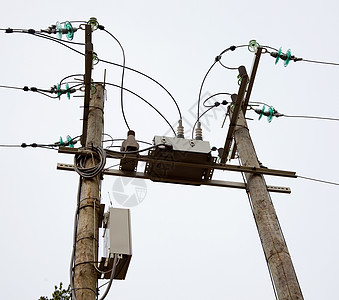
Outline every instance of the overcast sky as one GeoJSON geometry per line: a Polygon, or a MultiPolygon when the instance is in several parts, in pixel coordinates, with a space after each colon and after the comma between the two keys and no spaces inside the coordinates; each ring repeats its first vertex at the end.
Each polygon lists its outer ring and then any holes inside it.
{"type": "MultiPolygon", "coordinates": [[[[254,38],[262,45],[291,50],[293,55],[312,60],[339,62],[337,30],[338,2],[326,0],[314,4],[308,1],[150,1],[12,1],[2,4],[0,28],[43,29],[59,21],[86,21],[93,16],[121,41],[126,53],[126,64],[151,76],[163,84],[177,100],[183,114],[186,138],[190,136],[190,127],[195,121],[199,89],[204,76],[218,54],[230,45],[244,45],[254,38]]],[[[274,295],[262,248],[245,191],[216,187],[198,187],[155,183],[145,181],[146,195],[142,202],[131,209],[133,256],[125,281],[115,281],[107,299],[221,299],[244,300],[251,299],[272,300],[274,295]]],[[[2,299],[37,299],[42,295],[51,295],[55,285],[61,281],[68,286],[78,175],[74,172],[56,171],[57,162],[72,163],[73,156],[42,149],[0,148],[1,173],[0,212],[2,272],[0,276],[2,299]]],[[[300,179],[265,177],[268,184],[291,187],[291,195],[271,194],[305,299],[338,299],[338,254],[339,250],[338,187],[300,179]]],[[[269,168],[296,171],[298,175],[338,182],[338,122],[308,119],[276,118],[270,123],[250,110],[247,114],[250,132],[260,161],[269,168]]],[[[282,61],[275,65],[275,59],[266,54],[261,59],[251,100],[265,102],[284,114],[339,117],[338,86],[339,67],[301,62],[292,62],[285,68],[282,61]]],[[[34,93],[1,88],[0,144],[53,143],[68,136],[80,136],[83,98],[63,96],[60,101],[34,93]]],[[[59,44],[26,34],[6,34],[1,31],[0,85],[48,89],[68,75],[84,73],[84,57],[59,44]]],[[[150,142],[155,135],[171,135],[166,124],[157,113],[135,97],[125,94],[125,116],[138,139],[150,142]]],[[[172,125],[179,119],[174,103],[160,87],[142,77],[127,72],[124,85],[144,97],[161,111],[172,125]]],[[[125,138],[127,130],[121,114],[119,90],[108,87],[105,108],[105,132],[116,138],[125,138]]],[[[204,97],[219,92],[237,93],[237,71],[227,70],[217,65],[206,80],[203,93],[204,97]]],[[[204,139],[217,148],[224,145],[228,123],[221,129],[225,113],[224,107],[219,107],[202,119],[204,139]]],[[[116,42],[101,30],[93,33],[94,50],[100,58],[119,63],[123,62],[121,52],[116,42]]],[[[250,71],[254,55],[244,47],[223,56],[223,64],[233,67],[244,65],[250,71]]],[[[105,68],[108,82],[119,84],[121,69],[100,62],[93,71],[94,81],[102,81],[105,68]]],[[[113,189],[119,179],[105,176],[102,188],[102,201],[108,209],[111,197],[114,207],[121,207],[117,201],[119,196],[113,189]]],[[[214,178],[241,182],[241,175],[217,171],[214,178]]],[[[78,30],[74,37],[74,42],[84,42],[84,31],[78,30]]],[[[133,193],[131,186],[126,186],[126,193],[133,193]]],[[[74,46],[80,51],[84,51],[83,46],[74,46]]],[[[117,161],[108,161],[107,165],[114,165],[117,161]]]]}

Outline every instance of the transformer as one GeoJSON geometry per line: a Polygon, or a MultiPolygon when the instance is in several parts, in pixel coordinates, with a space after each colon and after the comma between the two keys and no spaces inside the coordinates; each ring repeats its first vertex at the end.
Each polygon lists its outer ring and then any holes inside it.
{"type": "Polygon", "coordinates": [[[208,180],[212,178],[213,169],[198,166],[199,164],[214,163],[214,159],[211,154],[211,148],[209,142],[200,140],[179,138],[175,137],[155,136],[153,142],[156,147],[149,151],[148,155],[150,159],[146,164],[145,171],[152,181],[168,182],[185,184],[200,185],[203,180],[208,180]],[[187,165],[187,163],[192,163],[192,166],[187,165]]]}

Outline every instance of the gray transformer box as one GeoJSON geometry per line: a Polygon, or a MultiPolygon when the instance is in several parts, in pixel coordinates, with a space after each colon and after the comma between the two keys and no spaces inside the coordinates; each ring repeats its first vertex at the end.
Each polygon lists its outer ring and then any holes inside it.
{"type": "Polygon", "coordinates": [[[201,165],[214,162],[214,159],[211,155],[211,148],[209,142],[200,140],[179,138],[175,137],[155,136],[154,139],[154,144],[159,146],[149,151],[149,156],[153,160],[146,163],[145,173],[150,176],[150,180],[154,181],[187,184],[200,185],[203,180],[208,180],[212,178],[213,169],[200,166],[201,165]],[[195,165],[188,166],[181,163],[190,163],[195,165]]]}
{"type": "Polygon", "coordinates": [[[125,278],[132,254],[131,236],[130,209],[110,208],[108,212],[105,217],[105,223],[106,231],[105,229],[104,250],[104,256],[100,263],[99,268],[103,273],[99,273],[99,278],[105,279],[109,279],[111,275],[109,271],[113,269],[113,260],[114,255],[119,255],[118,263],[115,270],[114,279],[125,279],[125,278]]]}

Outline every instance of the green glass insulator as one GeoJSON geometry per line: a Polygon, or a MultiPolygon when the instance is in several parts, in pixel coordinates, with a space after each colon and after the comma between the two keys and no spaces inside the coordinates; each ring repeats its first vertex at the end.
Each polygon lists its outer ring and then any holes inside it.
{"type": "Polygon", "coordinates": [[[64,146],[64,143],[61,136],[60,138],[60,146],[64,146]]]}
{"type": "Polygon", "coordinates": [[[93,53],[93,59],[92,57],[93,65],[94,65],[98,64],[99,60],[99,59],[96,53],[94,51],[93,53]]]}
{"type": "Polygon", "coordinates": [[[69,147],[74,148],[74,143],[72,138],[68,135],[67,138],[67,143],[69,147]]]}
{"type": "Polygon", "coordinates": [[[56,31],[57,35],[60,40],[62,39],[62,27],[60,23],[61,22],[56,22],[56,31]]]}
{"type": "Polygon", "coordinates": [[[256,52],[258,47],[260,47],[259,43],[255,40],[251,40],[250,42],[249,40],[248,50],[251,52],[256,52]]]}
{"type": "Polygon", "coordinates": [[[92,32],[93,31],[94,31],[98,29],[99,24],[96,18],[95,17],[91,17],[87,24],[90,25],[91,25],[92,32]]]}
{"type": "Polygon", "coordinates": [[[92,84],[91,87],[91,93],[92,95],[96,94],[97,90],[95,86],[95,85],[92,84]]]}
{"type": "Polygon", "coordinates": [[[286,53],[286,60],[284,61],[284,65],[286,68],[289,63],[291,59],[292,54],[291,56],[291,51],[289,48],[286,53]]]}
{"type": "Polygon", "coordinates": [[[69,89],[69,85],[70,84],[66,83],[66,91],[67,97],[70,101],[70,94],[69,89]]]}
{"type": "Polygon", "coordinates": [[[277,57],[275,61],[275,64],[277,64],[280,58],[280,56],[282,52],[282,47],[279,48],[281,49],[279,49],[277,57]]]}
{"type": "Polygon", "coordinates": [[[62,93],[61,92],[60,84],[58,82],[56,91],[57,93],[58,98],[60,101],[60,97],[62,93]]]}
{"type": "Polygon", "coordinates": [[[73,27],[70,22],[66,21],[64,25],[64,29],[68,30],[67,31],[67,32],[66,36],[69,41],[73,40],[74,35],[74,31],[73,27]]]}
{"type": "Polygon", "coordinates": [[[237,76],[238,80],[238,85],[240,85],[242,80],[242,76],[240,74],[237,76]]]}
{"type": "Polygon", "coordinates": [[[262,117],[265,111],[265,105],[264,105],[261,112],[258,120],[260,120],[262,117]]]}
{"type": "Polygon", "coordinates": [[[272,121],[274,113],[275,112],[273,107],[270,107],[269,110],[269,116],[267,118],[269,123],[272,121]]]}

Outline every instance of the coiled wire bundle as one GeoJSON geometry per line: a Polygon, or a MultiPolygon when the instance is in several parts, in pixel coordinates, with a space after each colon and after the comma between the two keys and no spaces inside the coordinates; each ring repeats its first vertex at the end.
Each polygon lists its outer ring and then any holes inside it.
{"type": "Polygon", "coordinates": [[[90,179],[100,174],[103,170],[106,163],[106,153],[102,147],[91,147],[89,148],[83,148],[80,152],[80,153],[75,155],[74,160],[74,168],[77,173],[84,178],[90,179]],[[100,161],[95,165],[92,167],[85,167],[87,159],[92,159],[94,163],[94,155],[100,161]]]}

